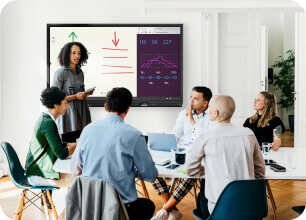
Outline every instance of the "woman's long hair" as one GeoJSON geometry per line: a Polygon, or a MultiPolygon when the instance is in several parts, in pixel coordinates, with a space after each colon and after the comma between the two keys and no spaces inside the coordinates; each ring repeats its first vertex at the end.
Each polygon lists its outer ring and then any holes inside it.
{"type": "MultiPolygon", "coordinates": [[[[257,127],[265,127],[270,125],[269,122],[272,119],[276,116],[277,116],[277,103],[275,95],[269,92],[260,92],[264,97],[264,102],[265,106],[262,113],[261,117],[258,122],[257,127]]],[[[252,123],[250,124],[255,123],[259,116],[259,114],[258,109],[255,114],[251,117],[250,116],[249,122],[252,123]]]]}

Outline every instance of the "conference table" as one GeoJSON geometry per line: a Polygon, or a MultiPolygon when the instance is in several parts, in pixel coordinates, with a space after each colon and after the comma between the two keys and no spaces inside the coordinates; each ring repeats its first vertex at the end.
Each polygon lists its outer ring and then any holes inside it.
{"type": "MultiPolygon", "coordinates": [[[[277,151],[270,151],[269,156],[264,156],[265,159],[271,159],[275,161],[280,165],[286,167],[286,172],[276,172],[270,169],[270,165],[266,165],[266,172],[265,176],[268,193],[271,202],[274,215],[276,220],[276,207],[275,203],[269,182],[269,180],[306,180],[306,148],[294,148],[282,147],[277,151]],[[288,154],[294,154],[296,157],[296,169],[290,169],[288,154]]],[[[174,186],[178,179],[185,178],[193,178],[188,176],[183,172],[187,170],[184,164],[174,169],[167,169],[166,166],[162,166],[156,165],[159,173],[159,177],[163,177],[174,178],[174,180],[170,190],[170,192],[172,191],[174,186]]],[[[66,173],[70,173],[69,164],[70,166],[70,158],[62,160],[58,159],[54,165],[54,170],[57,172],[66,173]]],[[[171,159],[172,157],[171,152],[159,151],[150,150],[152,157],[155,162],[165,159],[171,159]]],[[[145,185],[143,181],[141,181],[142,188],[144,193],[145,197],[149,198],[145,185]]],[[[205,178],[204,176],[201,178],[205,178]]]]}

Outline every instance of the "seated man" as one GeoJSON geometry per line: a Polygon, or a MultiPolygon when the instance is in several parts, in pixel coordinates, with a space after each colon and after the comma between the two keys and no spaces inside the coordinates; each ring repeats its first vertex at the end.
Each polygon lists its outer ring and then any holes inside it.
{"type": "Polygon", "coordinates": [[[206,129],[215,123],[210,122],[208,115],[207,116],[206,112],[210,100],[212,96],[212,92],[209,88],[197,86],[192,89],[193,92],[190,98],[190,104],[189,108],[180,112],[176,121],[176,123],[172,131],[173,134],[175,134],[177,141],[180,145],[189,146],[193,143],[195,137],[202,129],[206,129]]]}
{"type": "Polygon", "coordinates": [[[141,132],[129,125],[124,123],[124,119],[129,111],[132,100],[132,95],[130,91],[125,88],[113,88],[106,97],[105,109],[108,113],[106,117],[90,124],[82,131],[76,150],[72,157],[70,166],[72,172],[76,174],[82,173],[82,175],[91,178],[101,179],[114,185],[124,202],[130,219],[146,219],[153,216],[155,209],[154,203],[151,200],[143,198],[137,198],[137,193],[135,183],[135,176],[146,181],[153,181],[157,177],[158,172],[146,145],[145,139],[141,132]]]}
{"type": "Polygon", "coordinates": [[[265,173],[265,164],[256,137],[250,129],[241,127],[237,127],[231,124],[231,118],[235,110],[235,102],[230,96],[218,95],[211,99],[208,112],[210,120],[216,121],[216,125],[211,129],[202,132],[196,139],[187,158],[187,175],[194,177],[199,177],[204,174],[204,170],[201,164],[202,159],[204,158],[205,177],[205,196],[202,190],[199,195],[205,199],[200,199],[201,202],[200,207],[204,220],[210,215],[219,196],[226,185],[233,180],[246,179],[263,178],[265,173]]]}
{"type": "MultiPolygon", "coordinates": [[[[190,102],[190,106],[188,109],[181,111],[176,121],[175,127],[173,128],[172,133],[175,134],[177,140],[179,145],[183,145],[188,149],[193,142],[197,133],[198,134],[202,129],[206,129],[213,124],[209,120],[209,118],[206,114],[206,110],[211,97],[212,97],[212,93],[210,89],[206,87],[194,87],[190,102]]],[[[183,179],[179,185],[175,189],[171,198],[169,192],[166,182],[163,178],[157,178],[152,184],[155,189],[162,199],[165,204],[163,208],[156,215],[153,219],[160,220],[166,219],[169,214],[169,219],[180,219],[182,215],[175,207],[176,204],[180,202],[193,186],[196,180],[197,179],[183,179]]]]}

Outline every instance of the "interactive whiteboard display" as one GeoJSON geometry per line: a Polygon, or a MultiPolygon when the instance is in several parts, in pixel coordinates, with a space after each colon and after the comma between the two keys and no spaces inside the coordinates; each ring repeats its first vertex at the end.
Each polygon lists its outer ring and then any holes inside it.
{"type": "Polygon", "coordinates": [[[130,90],[133,96],[133,106],[182,106],[182,24],[172,24],[168,25],[162,24],[109,25],[91,24],[47,24],[48,45],[47,49],[48,53],[48,87],[52,84],[53,76],[56,70],[60,68],[58,60],[58,55],[62,47],[69,42],[80,42],[86,47],[89,53],[89,57],[86,64],[81,67],[84,73],[84,78],[85,90],[96,86],[94,94],[87,99],[90,106],[104,106],[106,94],[114,87],[124,87],[130,90]]]}

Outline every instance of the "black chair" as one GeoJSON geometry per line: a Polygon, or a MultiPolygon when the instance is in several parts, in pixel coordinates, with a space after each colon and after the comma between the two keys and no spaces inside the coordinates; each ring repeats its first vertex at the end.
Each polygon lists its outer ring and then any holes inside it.
{"type": "Polygon", "coordinates": [[[15,186],[19,188],[23,189],[22,196],[17,209],[14,219],[21,219],[23,211],[27,208],[32,204],[42,211],[34,202],[42,197],[44,202],[45,214],[48,215],[48,211],[46,198],[44,193],[41,193],[41,190],[45,190],[47,192],[47,196],[51,205],[52,210],[55,216],[55,220],[59,219],[53,203],[51,195],[49,190],[54,190],[58,189],[57,187],[43,186],[33,186],[29,183],[25,174],[25,171],[21,164],[17,154],[14,149],[10,144],[6,142],[1,142],[1,146],[4,151],[8,161],[11,178],[15,186]],[[30,199],[26,196],[29,190],[34,196],[30,199]],[[35,193],[30,190],[36,190],[34,189],[40,190],[40,193],[35,193]]]}
{"type": "Polygon", "coordinates": [[[301,215],[304,211],[305,210],[305,206],[295,206],[291,208],[296,212],[301,215]]]}
{"type": "MultiPolygon", "coordinates": [[[[267,197],[266,192],[265,179],[257,179],[255,180],[239,180],[230,182],[224,189],[220,195],[211,214],[206,220],[221,220],[225,219],[230,220],[257,220],[262,219],[267,216],[268,210],[267,197]]],[[[193,213],[198,219],[203,220],[195,211],[193,213]]]]}

